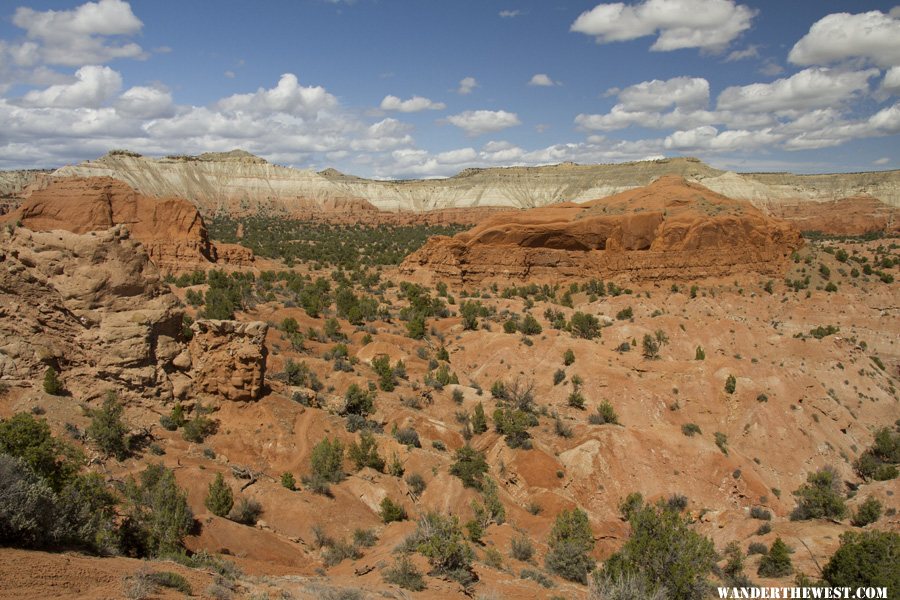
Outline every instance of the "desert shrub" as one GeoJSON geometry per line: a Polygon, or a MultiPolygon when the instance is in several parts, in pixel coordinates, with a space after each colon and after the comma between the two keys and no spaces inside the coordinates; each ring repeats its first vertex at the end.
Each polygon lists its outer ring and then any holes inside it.
{"type": "Polygon", "coordinates": [[[108,392],[100,409],[90,411],[91,423],[86,433],[107,456],[112,456],[119,460],[123,460],[130,455],[130,438],[127,434],[129,428],[122,420],[122,415],[124,411],[124,405],[118,401],[113,392],[108,392]]]}
{"type": "Polygon", "coordinates": [[[554,420],[554,427],[556,435],[565,438],[570,438],[573,434],[573,430],[570,426],[566,425],[558,414],[556,414],[554,420]]]}
{"type": "Polygon", "coordinates": [[[452,516],[447,517],[434,512],[430,512],[419,519],[416,530],[407,543],[428,559],[434,574],[447,576],[466,585],[477,579],[471,569],[471,563],[475,554],[464,539],[457,518],[452,516]]]}
{"type": "Polygon", "coordinates": [[[350,444],[348,448],[348,456],[358,470],[368,467],[380,472],[384,471],[385,461],[378,453],[378,446],[374,437],[371,432],[366,431],[361,433],[359,443],[355,441],[350,444]]]}
{"type": "Polygon", "coordinates": [[[665,507],[670,510],[677,512],[681,512],[685,510],[689,503],[688,497],[682,494],[676,494],[671,495],[665,502],[665,507]]]}
{"type": "Polygon", "coordinates": [[[355,414],[363,416],[369,416],[374,410],[375,393],[362,390],[356,383],[352,383],[345,394],[346,405],[345,414],[355,414]]]}
{"type": "Polygon", "coordinates": [[[565,380],[566,374],[563,369],[558,369],[554,372],[553,379],[553,386],[557,385],[565,380]]]}
{"type": "Polygon", "coordinates": [[[496,408],[493,417],[494,423],[497,431],[504,435],[507,445],[511,448],[525,448],[527,449],[531,447],[531,436],[527,429],[537,424],[537,418],[532,413],[512,407],[496,408]]]}
{"type": "Polygon", "coordinates": [[[726,455],[728,454],[727,439],[727,435],[721,432],[714,432],[714,439],[715,443],[722,453],[726,455]]]}
{"type": "Polygon", "coordinates": [[[668,509],[647,505],[643,505],[630,513],[631,536],[619,551],[611,556],[604,565],[602,575],[611,581],[616,582],[627,576],[638,574],[653,582],[664,582],[667,590],[667,597],[673,600],[698,600],[705,597],[709,589],[708,574],[713,570],[717,556],[711,540],[689,529],[689,520],[668,509]]]}
{"type": "Polygon", "coordinates": [[[588,573],[594,568],[595,562],[589,555],[595,544],[586,513],[579,508],[564,511],[558,515],[548,541],[549,551],[544,559],[548,570],[566,579],[586,584],[588,573]]]}
{"type": "Polygon", "coordinates": [[[517,560],[528,562],[534,557],[534,546],[530,539],[523,533],[511,539],[510,546],[510,555],[517,560]]]}
{"type": "Polygon", "coordinates": [[[416,592],[424,590],[426,587],[423,575],[415,566],[407,555],[402,555],[398,557],[393,566],[386,569],[382,572],[382,577],[385,583],[396,585],[404,589],[416,592]]]}
{"type": "Polygon", "coordinates": [[[633,318],[633,310],[630,306],[617,312],[616,317],[617,320],[627,320],[633,318]]]}
{"type": "Polygon", "coordinates": [[[43,388],[46,394],[57,396],[60,395],[64,392],[64,388],[56,370],[52,367],[48,367],[45,372],[43,382],[43,388]]]}
{"type": "Polygon", "coordinates": [[[736,379],[734,375],[729,374],[726,380],[725,385],[725,389],[726,393],[731,394],[735,393],[736,387],[736,379]]]}
{"type": "Polygon", "coordinates": [[[452,391],[451,397],[455,404],[462,404],[464,399],[464,394],[462,390],[457,388],[452,391]]]}
{"type": "Polygon", "coordinates": [[[757,574],[762,577],[783,577],[790,574],[793,570],[790,554],[790,550],[779,536],[772,545],[767,554],[764,555],[760,561],[757,574]]]}
{"type": "Polygon", "coordinates": [[[388,523],[396,521],[401,521],[407,519],[407,514],[402,505],[393,502],[389,497],[385,497],[380,504],[380,515],[384,523],[388,523]]]}
{"type": "Polygon", "coordinates": [[[791,520],[801,520],[827,518],[841,519],[846,516],[847,508],[841,493],[841,482],[837,471],[832,467],[824,467],[815,472],[808,474],[806,483],[793,493],[797,500],[797,505],[791,516],[791,520]]]}
{"type": "Polygon", "coordinates": [[[394,390],[396,383],[394,372],[390,364],[390,358],[386,355],[380,355],[372,359],[371,363],[373,369],[379,377],[379,388],[383,391],[389,392],[394,390]]]}
{"type": "Polygon", "coordinates": [[[411,492],[416,496],[420,496],[425,489],[427,484],[422,476],[417,473],[413,473],[408,475],[405,480],[411,492]]]}
{"type": "Polygon", "coordinates": [[[595,572],[595,576],[591,579],[588,600],[667,600],[666,588],[650,581],[642,574],[626,574],[614,580],[606,577],[601,572],[595,572]]]}
{"type": "Polygon", "coordinates": [[[519,328],[522,333],[526,335],[536,335],[542,333],[542,327],[535,317],[531,314],[527,312],[519,328]]]}
{"type": "Polygon", "coordinates": [[[456,451],[455,461],[450,469],[450,473],[460,478],[465,487],[481,490],[483,481],[484,474],[488,472],[488,466],[484,454],[476,450],[470,446],[466,445],[456,451]]]}
{"type": "Polygon", "coordinates": [[[201,443],[210,435],[216,432],[218,425],[216,421],[208,418],[202,414],[197,414],[194,418],[186,422],[182,430],[182,437],[187,441],[197,443],[201,443]]]}
{"type": "Polygon", "coordinates": [[[125,496],[129,503],[125,520],[122,526],[122,545],[126,554],[140,556],[153,556],[180,551],[184,537],[193,527],[193,514],[187,502],[186,492],[177,485],[173,472],[161,465],[148,465],[138,478],[129,477],[125,485],[125,496]]]}
{"type": "Polygon", "coordinates": [[[695,360],[705,360],[706,355],[704,350],[701,346],[697,346],[695,350],[695,360]]]}
{"type": "Polygon", "coordinates": [[[477,435],[486,432],[488,428],[487,420],[482,403],[480,402],[474,407],[473,415],[471,419],[471,424],[472,432],[477,435]]]}
{"type": "Polygon", "coordinates": [[[552,588],[554,585],[553,581],[546,575],[538,570],[525,568],[520,571],[520,578],[533,580],[545,588],[552,588]]]}
{"type": "Polygon", "coordinates": [[[485,314],[485,310],[480,301],[466,301],[461,303],[459,312],[463,320],[463,324],[464,330],[476,330],[478,327],[478,317],[485,314]]]}
{"type": "Polygon", "coordinates": [[[631,517],[635,512],[643,507],[644,501],[642,494],[638,492],[629,493],[619,506],[619,511],[624,521],[630,520],[631,517]]]}
{"type": "Polygon", "coordinates": [[[889,590],[900,590],[900,570],[897,566],[900,555],[900,533],[872,530],[861,532],[846,532],[841,535],[839,548],[824,567],[823,578],[831,585],[837,587],[885,587],[889,590]]]}
{"type": "Polygon", "coordinates": [[[282,487],[292,491],[296,489],[296,481],[292,473],[288,472],[284,472],[281,476],[280,480],[282,487]]]}
{"type": "Polygon", "coordinates": [[[417,432],[412,427],[406,427],[395,431],[394,434],[395,439],[400,443],[405,445],[408,447],[414,447],[418,448],[422,446],[417,432]]]}
{"type": "Polygon", "coordinates": [[[205,506],[214,514],[221,517],[227,516],[234,504],[233,494],[231,488],[226,484],[222,475],[217,473],[213,482],[209,483],[207,495],[204,502],[205,506]]]}
{"type": "Polygon", "coordinates": [[[747,554],[750,555],[757,554],[764,555],[768,553],[768,547],[764,543],[758,542],[751,542],[748,547],[747,554]]]}
{"type": "Polygon", "coordinates": [[[235,522],[247,525],[255,525],[259,517],[263,511],[261,504],[257,500],[248,498],[242,498],[228,515],[229,519],[235,522]]]}
{"type": "Polygon", "coordinates": [[[572,316],[570,322],[570,327],[573,334],[580,338],[587,339],[594,339],[600,335],[600,327],[599,320],[593,315],[587,314],[580,312],[575,312],[572,316]]]}
{"type": "Polygon", "coordinates": [[[597,408],[595,413],[591,414],[588,419],[590,424],[594,425],[613,424],[619,424],[618,416],[611,404],[607,401],[603,401],[597,408]]]}
{"type": "Polygon", "coordinates": [[[744,555],[736,541],[732,541],[726,547],[723,553],[726,559],[726,563],[722,569],[723,579],[726,584],[730,587],[751,587],[752,583],[744,572],[744,555]]]}
{"type": "Polygon", "coordinates": [[[372,547],[377,543],[378,539],[376,532],[372,529],[366,529],[356,528],[353,533],[353,544],[358,547],[372,547]]]}
{"type": "Polygon", "coordinates": [[[158,586],[177,590],[189,596],[192,595],[192,589],[189,583],[185,577],[177,573],[168,571],[152,572],[147,575],[147,579],[158,586]]]}
{"type": "Polygon", "coordinates": [[[881,516],[883,507],[880,501],[874,497],[870,496],[859,506],[851,521],[852,525],[856,527],[863,527],[877,521],[881,516]]]}
{"type": "Polygon", "coordinates": [[[896,465],[900,462],[900,431],[894,431],[884,426],[876,432],[873,445],[858,458],[854,464],[857,473],[866,480],[889,480],[898,477],[898,469],[896,465]]]}
{"type": "Polygon", "coordinates": [[[771,532],[772,528],[770,523],[767,522],[760,525],[756,531],[754,535],[762,536],[767,534],[771,532]]]}
{"type": "Polygon", "coordinates": [[[575,354],[571,349],[567,349],[564,353],[563,358],[563,362],[565,366],[569,366],[575,362],[575,354]]]}
{"type": "Polygon", "coordinates": [[[0,453],[0,544],[24,547],[41,547],[56,543],[61,536],[59,517],[58,498],[47,482],[30,469],[24,460],[0,453]]]}
{"type": "Polygon", "coordinates": [[[702,434],[700,427],[694,423],[688,423],[682,425],[681,430],[684,435],[688,437],[692,437],[697,434],[702,434]]]}
{"type": "Polygon", "coordinates": [[[753,518],[768,521],[772,519],[772,515],[770,511],[761,507],[755,506],[750,509],[750,516],[753,518]]]}
{"type": "Polygon", "coordinates": [[[7,419],[0,419],[0,454],[5,454],[20,459],[41,478],[46,480],[54,491],[58,491],[76,475],[84,461],[82,454],[72,446],[52,436],[49,425],[42,419],[36,419],[29,413],[20,412],[7,419]]]}
{"type": "Polygon", "coordinates": [[[346,477],[343,468],[344,447],[338,438],[332,440],[324,437],[313,449],[311,455],[311,475],[303,482],[319,493],[328,493],[328,483],[338,483],[346,477]]]}

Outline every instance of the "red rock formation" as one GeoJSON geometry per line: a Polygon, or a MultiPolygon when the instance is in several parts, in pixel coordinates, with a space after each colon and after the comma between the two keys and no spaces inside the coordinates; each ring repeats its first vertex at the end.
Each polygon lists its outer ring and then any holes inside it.
{"type": "Polygon", "coordinates": [[[769,214],[790,221],[801,231],[819,232],[829,235],[842,235],[855,236],[876,232],[895,233],[900,232],[900,210],[890,206],[873,197],[859,196],[819,202],[804,200],[774,203],[767,208],[769,214]]]}
{"type": "MultiPolygon", "coordinates": [[[[203,219],[195,207],[188,201],[176,198],[157,199],[141,195],[121,181],[107,177],[79,178],[57,178],[46,188],[34,191],[11,218],[18,218],[26,228],[36,231],[63,230],[79,233],[109,229],[116,225],[125,225],[135,239],[144,245],[152,261],[164,272],[177,272],[206,267],[217,260],[217,249],[211,245],[203,219]]],[[[232,258],[240,264],[252,263],[252,252],[222,247],[223,263],[232,258]]]]}
{"type": "Polygon", "coordinates": [[[246,322],[211,320],[198,320],[191,327],[194,334],[190,344],[192,363],[193,391],[236,401],[257,400],[263,392],[267,350],[264,342],[268,327],[265,322],[246,322]]]}
{"type": "Polygon", "coordinates": [[[803,244],[798,231],[789,224],[768,217],[748,203],[732,200],[676,176],[665,176],[651,185],[582,204],[564,203],[522,212],[496,215],[475,228],[451,238],[436,236],[403,262],[401,271],[414,277],[448,279],[464,283],[491,280],[509,280],[553,282],[624,275],[634,279],[687,278],[728,275],[738,271],[779,272],[790,253],[803,244]]]}

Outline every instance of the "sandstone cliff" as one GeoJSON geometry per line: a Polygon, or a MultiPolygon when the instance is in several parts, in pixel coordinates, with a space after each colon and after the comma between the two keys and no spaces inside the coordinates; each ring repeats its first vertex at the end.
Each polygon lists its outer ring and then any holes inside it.
{"type": "Polygon", "coordinates": [[[0,229],[0,381],[20,385],[38,384],[48,365],[59,371],[66,389],[84,401],[101,396],[110,388],[126,398],[168,400],[174,396],[185,397],[192,392],[208,392],[221,399],[244,400],[257,398],[264,381],[266,351],[260,340],[246,332],[266,332],[265,323],[216,322],[216,343],[194,343],[189,351],[182,337],[183,310],[142,247],[122,224],[97,232],[76,233],[60,230],[41,232],[20,227],[0,229]],[[209,389],[210,363],[223,369],[214,375],[230,374],[225,389],[209,389]]]}
{"type": "Polygon", "coordinates": [[[19,220],[23,226],[35,231],[67,230],[76,233],[104,230],[117,225],[125,225],[135,239],[144,245],[152,261],[164,272],[178,272],[211,266],[221,254],[224,259],[242,265],[249,264],[253,259],[252,252],[245,248],[223,245],[218,248],[210,242],[205,224],[197,209],[188,201],[177,198],[153,198],[138,193],[122,181],[109,177],[60,177],[49,180],[47,186],[32,191],[26,201],[6,220],[19,220]]]}
{"type": "Polygon", "coordinates": [[[770,218],[746,202],[735,201],[676,176],[666,176],[645,187],[582,204],[567,203],[497,216],[452,238],[436,236],[404,261],[400,272],[426,280],[432,276],[462,283],[490,281],[560,282],[591,278],[680,279],[727,275],[748,270],[771,274],[779,273],[791,252],[803,244],[798,230],[787,223],[770,218]]]}

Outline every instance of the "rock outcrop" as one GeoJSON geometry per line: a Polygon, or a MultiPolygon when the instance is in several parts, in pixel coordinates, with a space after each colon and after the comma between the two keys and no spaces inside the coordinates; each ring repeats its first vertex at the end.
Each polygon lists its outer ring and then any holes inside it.
{"type": "Polygon", "coordinates": [[[244,322],[213,320],[199,320],[190,326],[194,334],[190,344],[192,366],[193,392],[211,395],[235,401],[247,401],[259,398],[264,389],[266,359],[267,353],[264,341],[269,327],[265,322],[244,322]]]}
{"type": "Polygon", "coordinates": [[[33,191],[27,200],[7,219],[18,219],[23,226],[35,231],[64,230],[79,233],[104,230],[117,225],[125,225],[136,240],[143,244],[153,262],[164,272],[178,272],[208,267],[219,259],[220,250],[225,263],[230,259],[241,265],[252,263],[252,252],[246,249],[240,250],[227,246],[216,248],[209,240],[205,224],[197,209],[188,201],[178,198],[153,198],[138,193],[122,181],[109,177],[72,178],[53,178],[47,187],[33,191]]]}
{"type": "Polygon", "coordinates": [[[568,203],[517,213],[499,215],[470,230],[451,238],[436,236],[404,261],[400,272],[422,279],[444,279],[462,283],[492,281],[560,282],[591,278],[678,279],[728,275],[749,270],[771,274],[780,272],[791,252],[803,244],[798,230],[787,223],[771,218],[745,202],[732,200],[679,177],[664,177],[649,186],[582,204],[568,203]]]}
{"type": "Polygon", "coordinates": [[[50,365],[59,372],[66,389],[81,400],[97,398],[111,388],[127,399],[169,400],[175,397],[186,398],[193,392],[204,392],[228,399],[255,399],[263,388],[265,370],[264,323],[198,322],[196,335],[189,347],[182,337],[183,309],[140,244],[123,224],[81,234],[57,229],[41,233],[22,227],[0,229],[0,381],[20,385],[37,384],[50,365]],[[213,378],[222,378],[217,387],[212,384],[213,378]]]}
{"type": "Polygon", "coordinates": [[[790,221],[802,232],[819,232],[831,235],[857,236],[879,232],[891,234],[900,233],[900,209],[885,204],[874,198],[864,196],[859,197],[817,202],[786,202],[769,206],[769,214],[790,221]]]}

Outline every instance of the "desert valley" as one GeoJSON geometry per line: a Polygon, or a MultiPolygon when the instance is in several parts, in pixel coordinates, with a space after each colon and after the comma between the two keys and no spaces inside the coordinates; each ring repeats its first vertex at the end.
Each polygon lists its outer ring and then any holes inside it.
{"type": "Polygon", "coordinates": [[[59,170],[0,171],[0,597],[130,598],[704,598],[717,586],[874,585],[899,593],[900,335],[900,171],[807,175],[723,172],[689,157],[614,164],[470,169],[448,179],[385,181],[279,167],[244,151],[152,159],[124,150],[59,170]]]}

